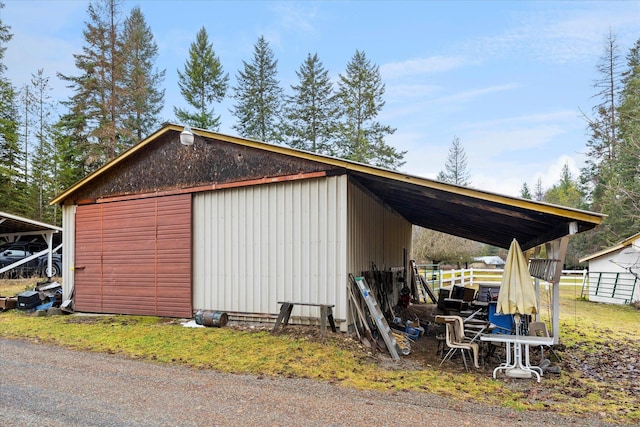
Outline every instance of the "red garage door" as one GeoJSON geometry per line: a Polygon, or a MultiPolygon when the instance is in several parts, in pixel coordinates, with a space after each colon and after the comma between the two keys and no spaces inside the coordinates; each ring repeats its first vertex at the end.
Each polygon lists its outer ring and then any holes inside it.
{"type": "Polygon", "coordinates": [[[192,317],[191,266],[191,194],[181,195],[142,199],[78,206],[76,214],[75,307],[76,311],[106,313],[157,315],[175,317],[192,317]]]}

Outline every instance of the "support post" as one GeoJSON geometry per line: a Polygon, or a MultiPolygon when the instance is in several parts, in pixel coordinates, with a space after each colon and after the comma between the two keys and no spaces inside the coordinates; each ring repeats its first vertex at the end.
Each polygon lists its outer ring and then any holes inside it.
{"type": "Polygon", "coordinates": [[[553,307],[552,329],[553,331],[554,344],[558,344],[559,340],[559,300],[560,280],[564,263],[568,242],[568,236],[565,236],[553,242],[553,256],[557,261],[552,279],[553,293],[552,301],[553,307]]]}
{"type": "Polygon", "coordinates": [[[45,239],[47,243],[48,250],[47,257],[47,265],[45,273],[48,278],[50,279],[52,275],[52,261],[53,239],[53,231],[49,231],[45,233],[45,239]]]}

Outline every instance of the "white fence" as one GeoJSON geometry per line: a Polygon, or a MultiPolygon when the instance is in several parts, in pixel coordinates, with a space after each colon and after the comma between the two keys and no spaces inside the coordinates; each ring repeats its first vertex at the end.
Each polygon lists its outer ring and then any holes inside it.
{"type": "MultiPolygon", "coordinates": [[[[472,287],[476,287],[486,284],[501,284],[504,269],[471,269],[447,270],[425,269],[418,265],[418,270],[430,286],[435,290],[442,288],[448,288],[454,285],[472,287]]],[[[583,287],[588,277],[587,270],[563,270],[560,282],[560,286],[579,286],[583,287]]],[[[541,285],[549,285],[548,281],[540,280],[541,285]]]]}

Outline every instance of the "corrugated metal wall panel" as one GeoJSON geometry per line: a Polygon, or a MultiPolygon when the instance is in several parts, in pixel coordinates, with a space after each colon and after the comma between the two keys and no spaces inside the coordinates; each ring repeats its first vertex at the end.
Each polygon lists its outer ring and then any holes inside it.
{"type": "MultiPolygon", "coordinates": [[[[194,308],[249,313],[278,313],[277,301],[285,300],[336,304],[335,319],[346,319],[346,295],[345,290],[346,264],[345,260],[346,248],[346,176],[295,181],[194,194],[194,308]]],[[[316,307],[296,307],[292,316],[319,317],[316,307]]]]}
{"type": "Polygon", "coordinates": [[[62,205],[63,220],[62,243],[63,241],[62,258],[63,267],[62,276],[63,300],[68,300],[71,296],[71,292],[74,287],[75,253],[76,248],[75,243],[75,215],[77,206],[73,205],[62,205]]]}
{"type": "Polygon", "coordinates": [[[92,311],[110,313],[160,315],[191,318],[191,195],[186,195],[141,199],[93,205],[79,206],[76,217],[76,243],[78,250],[76,257],[76,309],[80,311],[92,311]]]}
{"type": "Polygon", "coordinates": [[[348,234],[349,238],[348,249],[349,253],[347,263],[349,272],[357,276],[363,271],[371,270],[371,263],[374,262],[379,270],[385,270],[392,267],[401,267],[403,262],[403,250],[411,251],[411,224],[401,216],[387,207],[351,181],[348,187],[348,201],[349,211],[348,234]]]}

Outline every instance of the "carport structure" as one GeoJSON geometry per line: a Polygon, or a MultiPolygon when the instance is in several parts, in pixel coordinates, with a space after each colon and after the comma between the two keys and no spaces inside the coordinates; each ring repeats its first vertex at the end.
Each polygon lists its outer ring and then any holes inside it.
{"type": "Polygon", "coordinates": [[[4,212],[0,212],[0,243],[31,240],[30,239],[41,237],[47,245],[47,249],[16,262],[0,269],[0,274],[11,270],[31,260],[47,254],[48,258],[47,263],[47,276],[51,270],[52,258],[52,254],[56,252],[62,247],[62,243],[58,243],[54,248],[54,241],[56,237],[61,237],[63,229],[57,226],[33,220],[4,212]]]}
{"type": "MultiPolygon", "coordinates": [[[[605,215],[481,191],[287,147],[195,129],[188,144],[180,139],[186,128],[168,123],[154,134],[60,194],[51,203],[62,205],[65,248],[63,288],[66,299],[74,289],[76,311],[84,311],[189,316],[197,309],[220,310],[247,320],[275,319],[279,300],[335,305],[335,321],[344,331],[352,320],[348,308],[348,275],[370,270],[372,262],[380,269],[404,266],[406,253],[411,254],[411,226],[416,225],[507,249],[514,238],[535,258],[545,246],[546,259],[532,259],[531,271],[534,276],[558,284],[569,235],[592,229],[600,223],[605,215]]],[[[318,321],[316,312],[296,307],[291,321],[318,321]]],[[[558,287],[554,285],[554,301],[558,301],[558,287]]],[[[557,326],[557,303],[553,306],[557,326]]]]}

